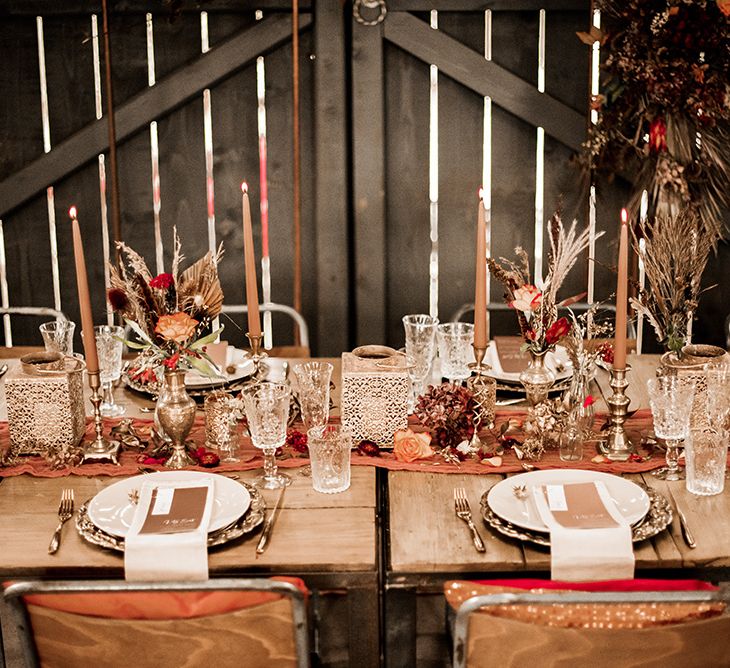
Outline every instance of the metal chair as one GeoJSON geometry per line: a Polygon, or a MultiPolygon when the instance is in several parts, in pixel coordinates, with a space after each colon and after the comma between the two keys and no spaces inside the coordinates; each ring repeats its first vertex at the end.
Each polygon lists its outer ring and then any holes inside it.
{"type": "MultiPolygon", "coordinates": [[[[62,311],[48,307],[21,307],[0,307],[0,316],[8,315],[14,315],[40,317],[45,317],[52,319],[67,321],[68,317],[62,311]]],[[[25,353],[43,349],[42,347],[34,346],[13,346],[12,341],[11,343],[0,346],[0,358],[5,358],[18,357],[25,353]]]]}
{"type": "Polygon", "coordinates": [[[726,610],[722,615],[663,626],[649,626],[642,628],[571,628],[539,625],[478,612],[486,606],[538,606],[549,605],[642,603],[659,604],[729,602],[730,591],[726,588],[716,591],[595,592],[529,593],[504,593],[475,596],[465,601],[458,609],[454,629],[453,668],[501,668],[509,666],[530,666],[576,668],[587,666],[605,668],[630,664],[666,668],[717,668],[730,666],[730,617],[726,610]]]}
{"type": "MultiPolygon", "coordinates": [[[[304,318],[300,313],[290,306],[271,302],[262,302],[259,307],[262,312],[273,312],[282,313],[289,316],[296,323],[299,334],[299,345],[271,349],[273,356],[294,357],[309,357],[310,353],[309,334],[309,330],[306,322],[304,318]]],[[[248,312],[247,305],[227,305],[223,304],[222,313],[231,314],[244,314],[248,312]]]]}
{"type": "Polygon", "coordinates": [[[192,658],[196,665],[214,665],[218,668],[248,665],[287,666],[302,668],[309,666],[308,633],[305,593],[292,582],[262,579],[216,579],[203,582],[176,582],[128,583],[120,580],[98,581],[27,581],[10,584],[4,594],[14,613],[28,666],[104,665],[109,668],[133,665],[137,668],[189,665],[192,658]],[[274,596],[263,602],[238,600],[251,592],[274,596]],[[134,614],[120,607],[134,606],[134,614]],[[175,613],[182,606],[187,610],[182,614],[175,613]]]}

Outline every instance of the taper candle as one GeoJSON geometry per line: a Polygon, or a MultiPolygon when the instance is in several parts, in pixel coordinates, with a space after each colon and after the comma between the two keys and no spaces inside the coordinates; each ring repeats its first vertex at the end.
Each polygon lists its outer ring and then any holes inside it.
{"type": "Polygon", "coordinates": [[[82,331],[81,331],[87,371],[91,373],[99,372],[99,367],[88,282],[83,245],[77,215],[77,208],[73,205],[68,212],[71,219],[78,295],[82,331]]]}
{"type": "Polygon", "coordinates": [[[618,273],[616,295],[616,305],[614,351],[614,369],[626,369],[627,327],[628,283],[628,215],[625,207],[621,212],[621,222],[619,240],[618,267],[618,273]]]}
{"type": "Polygon", "coordinates": [[[253,236],[250,207],[247,184],[245,182],[241,184],[242,194],[243,235],[244,247],[246,299],[248,314],[248,333],[252,336],[261,336],[261,331],[256,270],[256,264],[253,240],[253,236]]]}
{"type": "Polygon", "coordinates": [[[476,256],[475,289],[474,324],[474,339],[473,343],[475,348],[487,348],[487,321],[486,288],[487,265],[486,260],[486,234],[485,211],[482,188],[480,188],[477,223],[476,256]]]}

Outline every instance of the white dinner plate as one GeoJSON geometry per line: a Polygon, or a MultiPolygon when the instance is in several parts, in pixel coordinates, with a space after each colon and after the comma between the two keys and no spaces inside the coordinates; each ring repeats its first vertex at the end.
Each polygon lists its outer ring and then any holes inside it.
{"type": "Polygon", "coordinates": [[[215,474],[193,471],[169,471],[142,475],[124,479],[105,488],[95,495],[88,505],[88,516],[97,527],[112,535],[125,538],[133,519],[136,507],[132,502],[129,495],[134,490],[139,490],[143,481],[154,481],[168,484],[175,481],[187,481],[212,478],[215,483],[215,496],[209,528],[209,532],[214,532],[227,526],[239,519],[248,509],[250,504],[250,495],[243,485],[227,477],[215,474]]]}
{"type": "Polygon", "coordinates": [[[528,472],[509,477],[494,485],[487,496],[487,503],[495,514],[514,525],[535,531],[546,532],[547,528],[540,518],[532,497],[534,487],[549,484],[563,484],[600,481],[604,482],[612,499],[621,513],[631,526],[642,519],[649,510],[650,500],[646,492],[634,483],[614,475],[602,472],[577,469],[554,469],[528,472]],[[527,492],[527,499],[517,499],[512,488],[517,485],[525,485],[527,492]]]}
{"type": "MultiPolygon", "coordinates": [[[[545,366],[554,372],[556,377],[556,382],[562,381],[571,378],[573,370],[572,364],[566,350],[563,346],[556,346],[555,351],[549,351],[545,357],[545,366]]],[[[503,372],[499,359],[496,345],[494,341],[490,341],[485,355],[484,362],[492,368],[487,374],[499,381],[510,384],[518,384],[520,381],[519,376],[519,372],[503,372]]]]}
{"type": "Polygon", "coordinates": [[[226,367],[222,371],[223,378],[206,376],[195,370],[188,371],[185,376],[185,383],[186,387],[195,388],[202,388],[219,385],[222,383],[228,383],[240,380],[251,375],[254,370],[254,364],[247,351],[229,346],[226,355],[226,367]]]}

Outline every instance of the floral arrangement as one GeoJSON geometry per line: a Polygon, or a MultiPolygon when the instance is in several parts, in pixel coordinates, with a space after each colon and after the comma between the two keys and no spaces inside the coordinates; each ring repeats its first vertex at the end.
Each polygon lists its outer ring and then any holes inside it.
{"type": "Polygon", "coordinates": [[[701,280],[710,252],[719,238],[718,231],[703,224],[694,208],[688,207],[676,215],[660,216],[640,222],[638,232],[634,233],[634,246],[644,263],[647,287],[638,290],[637,298],[631,298],[631,305],[636,312],[645,316],[652,326],[660,343],[668,350],[678,353],[687,341],[689,322],[697,308],[701,290],[701,280]],[[642,252],[639,242],[639,235],[644,241],[644,248],[642,252]]]}
{"type": "Polygon", "coordinates": [[[542,291],[530,282],[530,266],[526,251],[520,247],[515,248],[517,262],[503,258],[488,258],[489,271],[504,287],[506,301],[516,312],[520,329],[524,342],[523,348],[535,354],[542,354],[553,348],[563,338],[569,334],[572,324],[566,317],[558,317],[558,306],[565,306],[578,300],[580,295],[558,303],[557,294],[581,253],[589,246],[589,229],[577,234],[577,220],[566,230],[559,211],[552,215],[549,226],[550,254],[547,276],[542,291]]]}
{"type": "Polygon", "coordinates": [[[139,341],[126,341],[128,347],[142,351],[135,364],[134,379],[146,383],[155,383],[161,369],[195,369],[204,375],[213,376],[219,375],[212,361],[205,351],[205,346],[215,341],[222,328],[210,333],[211,322],[221,311],[223,296],[216,268],[222,254],[222,247],[215,253],[210,252],[182,272],[179,268],[183,258],[180,241],[175,230],[172,272],[153,276],[141,256],[122,242],[118,242],[119,264],[111,270],[111,286],[108,292],[108,300],[114,311],[120,314],[138,337],[139,341]]]}
{"type": "Polygon", "coordinates": [[[424,395],[419,397],[414,412],[422,424],[430,430],[434,446],[446,459],[458,462],[464,459],[470,454],[467,447],[458,447],[466,441],[467,445],[474,433],[474,412],[476,405],[471,391],[464,387],[453,384],[446,383],[436,386],[431,386],[424,395]]]}
{"type": "Polygon", "coordinates": [[[631,208],[638,209],[642,191],[647,189],[650,205],[649,214],[674,212],[686,205],[695,206],[703,226],[721,232],[722,212],[730,206],[730,191],[727,187],[730,166],[730,3],[726,0],[597,0],[596,6],[607,26],[605,31],[594,28],[588,33],[579,33],[579,37],[589,45],[597,41],[606,46],[607,55],[603,63],[602,92],[590,102],[598,114],[598,122],[590,130],[583,157],[586,168],[608,175],[626,174],[636,186],[631,208]]]}
{"type": "Polygon", "coordinates": [[[612,337],[614,330],[613,322],[599,320],[600,302],[577,316],[572,309],[568,308],[571,326],[569,331],[562,340],[561,344],[565,349],[573,367],[573,375],[591,375],[598,359],[605,361],[609,350],[612,350],[610,343],[600,340],[612,337]]]}

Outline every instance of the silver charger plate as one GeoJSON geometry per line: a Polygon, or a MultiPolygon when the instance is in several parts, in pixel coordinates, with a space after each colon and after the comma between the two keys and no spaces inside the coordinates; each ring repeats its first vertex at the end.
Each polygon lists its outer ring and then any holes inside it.
{"type": "MultiPolygon", "coordinates": [[[[650,501],[649,509],[644,518],[632,527],[632,542],[637,543],[643,541],[658,534],[669,526],[673,517],[670,503],[665,497],[651,487],[640,483],[635,483],[646,492],[650,501]]],[[[530,542],[550,548],[550,537],[548,533],[538,532],[520,527],[504,520],[492,511],[487,501],[489,489],[481,495],[480,504],[483,521],[489,526],[504,535],[521,541],[530,542]]]]}
{"type": "MultiPolygon", "coordinates": [[[[208,534],[208,548],[224,544],[237,539],[251,532],[263,522],[266,506],[264,499],[259,490],[249,483],[241,482],[250,494],[251,500],[249,508],[239,519],[227,526],[208,534]]],[[[126,548],[124,538],[114,536],[104,531],[95,525],[88,516],[88,505],[91,499],[89,499],[80,506],[76,516],[76,527],[81,537],[91,544],[121,552],[126,548]]]]}

